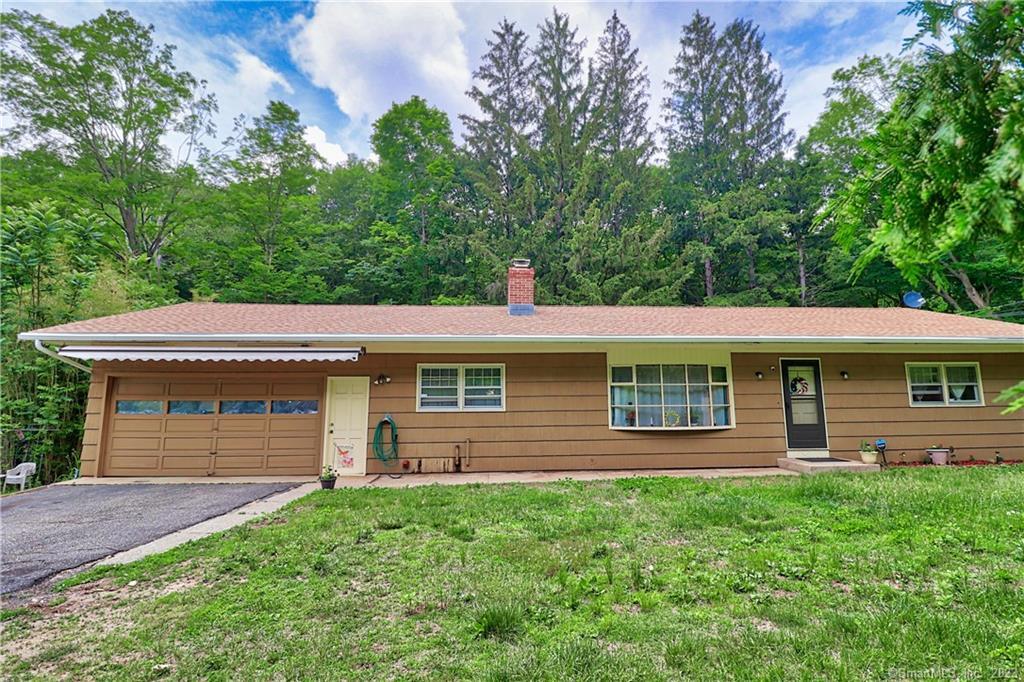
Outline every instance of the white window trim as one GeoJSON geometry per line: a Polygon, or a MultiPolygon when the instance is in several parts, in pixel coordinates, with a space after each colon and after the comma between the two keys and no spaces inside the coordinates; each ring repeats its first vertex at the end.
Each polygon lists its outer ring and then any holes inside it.
{"type": "Polygon", "coordinates": [[[506,370],[504,363],[418,363],[416,369],[416,394],[415,398],[416,412],[430,413],[441,412],[505,412],[507,403],[506,396],[507,391],[506,370]],[[422,372],[423,368],[446,368],[458,370],[457,393],[458,406],[454,407],[425,407],[421,406],[422,380],[422,372]],[[472,368],[499,368],[501,378],[501,406],[469,407],[464,405],[465,377],[465,370],[472,368]]]}
{"type": "Polygon", "coordinates": [[[919,408],[937,407],[968,408],[985,407],[985,402],[982,375],[979,362],[937,362],[905,362],[905,372],[908,400],[911,407],[919,408]],[[948,384],[946,376],[946,367],[974,367],[977,380],[979,401],[975,402],[950,402],[948,392],[948,384]],[[939,367],[943,402],[914,402],[910,373],[911,367],[939,367]]]}
{"type": "MultiPolygon", "coordinates": [[[[734,386],[733,388],[733,376],[730,362],[689,362],[674,360],[675,361],[627,362],[607,363],[606,397],[608,406],[608,426],[610,430],[631,432],[640,431],[665,431],[670,432],[715,431],[736,429],[734,386]],[[644,365],[648,364],[667,365],[703,365],[709,368],[709,385],[721,385],[721,382],[710,382],[711,367],[725,367],[727,375],[726,383],[729,399],[730,425],[691,426],[678,426],[672,427],[660,426],[618,426],[613,424],[613,412],[611,398],[611,386],[616,385],[630,385],[612,382],[612,367],[620,367],[631,366],[633,371],[633,380],[632,385],[636,387],[636,364],[644,365]]],[[[708,404],[709,409],[713,408],[713,404],[708,404]]]]}

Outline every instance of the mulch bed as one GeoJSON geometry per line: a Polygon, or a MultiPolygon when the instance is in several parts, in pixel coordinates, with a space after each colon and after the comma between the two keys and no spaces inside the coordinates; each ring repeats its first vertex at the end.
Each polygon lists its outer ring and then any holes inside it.
{"type": "MultiPolygon", "coordinates": [[[[989,460],[966,460],[962,461],[954,461],[948,462],[945,466],[994,466],[1017,465],[1024,464],[1024,460],[1004,460],[1001,462],[997,462],[989,460]]],[[[939,466],[926,461],[917,461],[915,462],[890,462],[888,466],[893,467],[912,467],[939,466]]]]}

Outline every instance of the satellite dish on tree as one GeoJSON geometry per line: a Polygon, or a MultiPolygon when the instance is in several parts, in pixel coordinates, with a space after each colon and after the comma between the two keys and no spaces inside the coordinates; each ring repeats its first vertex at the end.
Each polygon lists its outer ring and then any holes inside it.
{"type": "Polygon", "coordinates": [[[902,297],[902,302],[907,307],[917,309],[921,308],[924,304],[926,299],[921,293],[914,291],[908,291],[902,297]]]}

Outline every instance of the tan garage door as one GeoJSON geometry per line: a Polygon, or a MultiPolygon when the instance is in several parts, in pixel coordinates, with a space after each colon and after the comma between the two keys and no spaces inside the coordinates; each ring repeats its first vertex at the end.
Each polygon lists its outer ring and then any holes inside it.
{"type": "Polygon", "coordinates": [[[104,476],[160,475],[167,476],[204,476],[317,474],[321,458],[323,383],[320,379],[271,378],[245,379],[210,379],[127,377],[114,379],[103,467],[104,476]]]}

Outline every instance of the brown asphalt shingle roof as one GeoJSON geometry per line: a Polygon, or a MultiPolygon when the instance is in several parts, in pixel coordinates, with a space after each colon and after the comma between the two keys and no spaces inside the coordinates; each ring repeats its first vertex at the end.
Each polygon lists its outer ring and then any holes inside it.
{"type": "Polygon", "coordinates": [[[570,337],[657,337],[794,338],[828,338],[881,339],[907,337],[950,339],[993,338],[1024,342],[1024,325],[906,308],[750,308],[684,307],[538,306],[533,316],[510,316],[504,306],[395,306],[186,303],[71,323],[34,331],[25,337],[59,340],[66,334],[217,335],[221,337],[257,335],[337,335],[351,338],[389,336],[570,337]]]}

